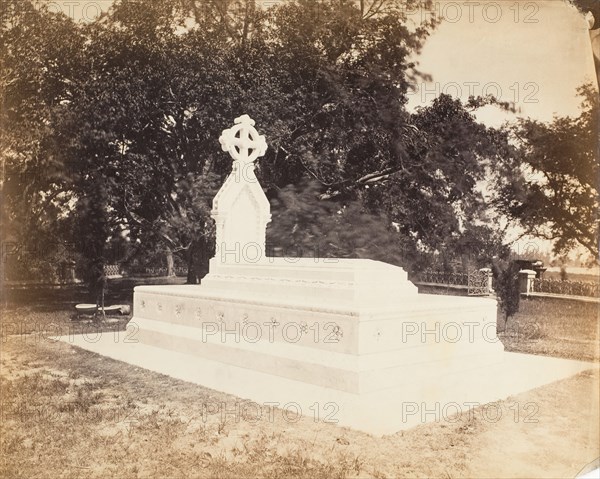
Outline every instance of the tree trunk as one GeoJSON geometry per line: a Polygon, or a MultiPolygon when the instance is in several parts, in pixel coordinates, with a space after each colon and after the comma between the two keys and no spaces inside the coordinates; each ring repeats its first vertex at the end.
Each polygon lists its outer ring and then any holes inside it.
{"type": "Polygon", "coordinates": [[[189,284],[196,284],[200,283],[202,278],[208,273],[209,267],[209,260],[214,254],[214,247],[207,245],[205,239],[201,237],[201,239],[193,241],[187,252],[187,263],[188,267],[187,282],[189,284]]]}
{"type": "Polygon", "coordinates": [[[168,247],[167,247],[165,251],[166,255],[167,271],[167,277],[172,277],[176,276],[174,268],[174,259],[172,250],[168,247]]]}
{"type": "Polygon", "coordinates": [[[101,295],[101,305],[102,319],[105,320],[106,320],[105,308],[105,284],[103,280],[102,284],[101,295]]]}
{"type": "Polygon", "coordinates": [[[187,254],[187,275],[186,284],[198,284],[198,277],[196,273],[195,260],[192,247],[189,247],[187,254]]]}
{"type": "Polygon", "coordinates": [[[105,306],[105,294],[107,285],[107,281],[103,271],[104,264],[100,264],[100,268],[95,268],[102,271],[101,275],[95,279],[94,289],[96,306],[96,312],[93,314],[96,321],[99,313],[101,316],[100,321],[106,321],[105,306]]]}

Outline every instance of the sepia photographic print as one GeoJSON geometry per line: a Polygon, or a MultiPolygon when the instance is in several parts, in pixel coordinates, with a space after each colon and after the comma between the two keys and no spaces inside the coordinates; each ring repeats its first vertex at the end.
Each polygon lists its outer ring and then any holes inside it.
{"type": "Polygon", "coordinates": [[[0,478],[275,478],[557,478],[600,479],[600,355],[599,158],[600,0],[0,0],[0,478]]]}

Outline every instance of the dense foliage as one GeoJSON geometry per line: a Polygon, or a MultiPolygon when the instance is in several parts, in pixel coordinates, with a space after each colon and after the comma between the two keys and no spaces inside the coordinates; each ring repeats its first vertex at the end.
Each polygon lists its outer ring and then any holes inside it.
{"type": "Polygon", "coordinates": [[[289,0],[264,9],[251,0],[117,0],[106,15],[91,23],[78,23],[25,0],[4,0],[0,33],[2,177],[3,224],[21,244],[57,240],[74,246],[86,271],[93,272],[108,258],[110,238],[121,237],[128,245],[124,260],[133,258],[137,251],[178,255],[189,264],[189,282],[199,280],[212,253],[213,227],[209,203],[232,166],[230,158],[220,150],[219,133],[243,112],[252,115],[269,144],[266,156],[259,160],[257,174],[273,205],[273,221],[268,231],[268,241],[275,248],[297,248],[327,256],[368,257],[411,266],[432,261],[445,267],[458,260],[465,269],[489,264],[492,257],[506,255],[502,231],[494,226],[491,207],[527,225],[549,223],[564,247],[576,240],[590,245],[581,225],[592,220],[592,176],[574,176],[587,190],[582,194],[576,185],[566,201],[555,206],[547,189],[526,184],[524,164],[557,178],[558,186],[570,185],[571,169],[598,168],[589,155],[574,153],[550,169],[544,149],[550,135],[569,153],[577,147],[563,144],[571,136],[593,127],[586,119],[558,120],[550,126],[526,121],[519,125],[523,144],[515,146],[508,130],[489,128],[475,121],[474,110],[495,100],[473,97],[465,104],[444,94],[416,112],[406,110],[408,86],[424,75],[413,60],[437,22],[429,15],[426,23],[416,24],[406,16],[407,0],[289,0]],[[482,184],[493,177],[499,186],[494,206],[484,194],[482,184]],[[567,230],[556,229],[566,211],[578,220],[567,230]],[[583,201],[580,209],[571,213],[572,201],[583,201]]]}
{"type": "Polygon", "coordinates": [[[519,149],[511,161],[505,162],[506,174],[498,188],[498,198],[495,206],[508,217],[517,220],[524,230],[534,236],[553,240],[556,252],[567,252],[578,244],[586,248],[593,258],[598,258],[598,243],[600,166],[598,153],[599,125],[598,93],[588,84],[578,90],[583,99],[580,116],[576,117],[557,117],[549,124],[530,119],[522,119],[511,129],[519,149]]]}

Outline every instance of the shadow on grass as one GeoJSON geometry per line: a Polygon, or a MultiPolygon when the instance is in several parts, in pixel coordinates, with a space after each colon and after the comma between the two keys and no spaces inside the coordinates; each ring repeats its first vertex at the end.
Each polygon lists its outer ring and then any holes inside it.
{"type": "MultiPolygon", "coordinates": [[[[56,312],[79,303],[96,303],[96,298],[89,293],[85,285],[79,284],[57,286],[49,285],[37,285],[30,287],[6,287],[5,292],[5,308],[10,309],[22,307],[37,307],[40,311],[51,312],[56,312]]],[[[134,287],[140,285],[158,285],[185,284],[185,278],[179,277],[170,278],[166,277],[144,278],[122,278],[109,280],[105,296],[105,304],[132,304],[134,287]]]]}

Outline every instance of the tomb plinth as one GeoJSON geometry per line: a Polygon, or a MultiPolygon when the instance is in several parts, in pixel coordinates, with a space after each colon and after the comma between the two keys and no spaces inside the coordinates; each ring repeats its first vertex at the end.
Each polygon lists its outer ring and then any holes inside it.
{"type": "Polygon", "coordinates": [[[177,286],[143,286],[136,288],[134,310],[139,340],[147,344],[249,370],[270,375],[275,383],[279,377],[354,394],[381,391],[413,383],[415,378],[435,378],[495,363],[501,360],[502,345],[495,337],[495,301],[479,298],[451,298],[423,295],[410,301],[395,300],[388,302],[373,297],[360,297],[360,283],[350,279],[355,270],[373,267],[367,260],[344,260],[338,267],[339,273],[345,273],[350,281],[317,280],[315,285],[290,279],[291,288],[280,287],[280,281],[272,280],[269,289],[254,288],[242,294],[232,287],[244,283],[224,282],[217,287],[177,286]],[[317,299],[319,290],[337,288],[345,293],[329,303],[325,298],[317,299]],[[306,293],[302,299],[298,293],[285,294],[295,289],[306,293]]]}
{"type": "MultiPolygon", "coordinates": [[[[186,357],[204,371],[202,384],[257,401],[299,405],[305,413],[313,403],[330,403],[339,408],[335,416],[339,423],[365,430],[392,432],[410,426],[406,421],[393,420],[386,410],[399,408],[399,401],[430,402],[455,397],[466,370],[484,369],[501,361],[503,348],[495,335],[496,301],[485,298],[466,298],[420,295],[402,268],[381,262],[363,259],[277,258],[265,256],[265,229],[271,218],[269,203],[254,173],[254,161],[266,151],[266,140],[255,131],[253,121],[246,115],[236,119],[234,127],[224,131],[220,139],[223,150],[230,153],[234,161],[232,171],[213,201],[212,216],[216,223],[216,254],[201,285],[177,286],[140,286],[135,288],[133,322],[139,329],[137,338],[145,345],[186,357]]],[[[459,392],[461,400],[478,400],[467,393],[459,392]]]]}

